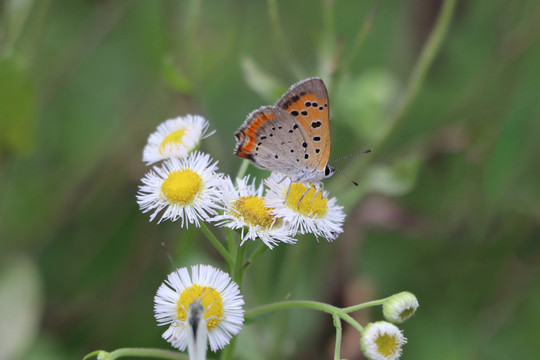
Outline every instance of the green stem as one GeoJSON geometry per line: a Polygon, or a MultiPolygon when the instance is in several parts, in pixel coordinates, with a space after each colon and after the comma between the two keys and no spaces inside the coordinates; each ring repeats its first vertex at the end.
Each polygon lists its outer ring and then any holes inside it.
{"type": "Polygon", "coordinates": [[[246,246],[241,246],[239,243],[237,250],[235,264],[235,270],[233,276],[233,277],[241,289],[243,276],[243,271],[241,271],[243,264],[243,262],[245,251],[246,246]]]}
{"type": "Polygon", "coordinates": [[[382,305],[385,301],[387,299],[379,299],[381,300],[376,300],[352,306],[345,308],[342,309],[343,312],[348,313],[356,311],[362,309],[374,306],[382,305]]]}
{"type": "Polygon", "coordinates": [[[239,271],[243,274],[248,267],[251,266],[254,261],[265,252],[268,248],[263,242],[252,254],[244,263],[239,271]]]}
{"type": "Polygon", "coordinates": [[[342,319],[354,327],[358,332],[363,333],[364,329],[364,327],[359,324],[356,320],[349,315],[342,311],[341,310],[339,314],[338,314],[341,318],[342,319]]]}
{"type": "MultiPolygon", "coordinates": [[[[238,172],[236,176],[236,178],[240,178],[244,177],[245,174],[250,163],[250,161],[248,160],[243,160],[240,167],[238,172]]],[[[234,178],[233,180],[235,180],[234,178]]]]}
{"type": "Polygon", "coordinates": [[[352,67],[364,43],[371,31],[374,22],[375,16],[379,7],[379,3],[376,3],[365,18],[362,24],[357,33],[349,55],[343,61],[343,65],[339,66],[333,76],[334,80],[332,83],[334,89],[337,89],[339,85],[338,83],[343,76],[343,75],[347,74],[352,67]]]}
{"type": "Polygon", "coordinates": [[[336,62],[341,54],[339,42],[336,38],[335,34],[334,17],[334,1],[322,1],[321,4],[322,15],[321,42],[319,52],[319,66],[318,75],[327,80],[326,81],[330,92],[333,83],[331,79],[336,70],[336,62]]]}
{"type": "Polygon", "coordinates": [[[233,358],[234,351],[236,346],[237,336],[235,338],[234,336],[228,346],[225,347],[221,355],[221,360],[232,360],[233,358]]]}
{"type": "Polygon", "coordinates": [[[206,223],[202,222],[200,223],[202,224],[201,228],[203,232],[216,248],[220,253],[226,261],[229,266],[233,266],[234,262],[234,260],[232,256],[231,255],[220,242],[217,238],[207,226],[206,223]]]}
{"type": "Polygon", "coordinates": [[[227,234],[226,241],[229,253],[231,253],[232,254],[235,250],[236,243],[235,242],[235,232],[233,229],[229,228],[227,228],[227,234]]]}
{"type": "Polygon", "coordinates": [[[172,351],[159,349],[147,348],[121,348],[113,351],[107,354],[106,352],[102,351],[96,351],[92,353],[87,355],[84,359],[88,359],[94,356],[100,356],[100,360],[112,360],[117,359],[123,357],[140,357],[161,359],[176,360],[186,360],[189,358],[184,354],[182,354],[177,351],[172,351]]]}
{"type": "Polygon", "coordinates": [[[363,332],[363,327],[355,320],[341,309],[331,305],[324,303],[314,301],[302,300],[292,300],[290,301],[285,301],[268,304],[252,309],[246,312],[245,317],[246,319],[250,318],[254,318],[261,315],[279,310],[283,310],[297,308],[304,308],[316,310],[339,316],[342,319],[347,322],[360,332],[363,332]]]}
{"type": "Polygon", "coordinates": [[[346,72],[351,68],[357,57],[367,37],[371,31],[375,18],[377,12],[380,5],[378,4],[374,5],[367,15],[357,33],[354,41],[350,55],[344,65],[344,72],[346,72]]]}
{"type": "Polygon", "coordinates": [[[336,338],[335,347],[334,360],[340,360],[341,356],[340,357],[341,349],[342,329],[341,320],[339,316],[338,315],[334,315],[333,319],[334,321],[334,325],[336,329],[336,338]]]}
{"type": "MultiPolygon", "coordinates": [[[[409,78],[405,92],[390,120],[391,130],[386,134],[377,147],[381,150],[392,134],[396,131],[406,112],[416,97],[431,66],[446,36],[452,17],[456,1],[454,0],[445,0],[442,7],[433,30],[430,34],[425,44],[409,78]]],[[[375,154],[369,158],[372,162],[376,158],[375,154]]]]}
{"type": "Polygon", "coordinates": [[[303,77],[299,67],[293,57],[289,52],[286,45],[285,40],[283,33],[283,26],[280,24],[278,11],[277,4],[276,0],[267,0],[267,4],[270,18],[275,37],[276,37],[278,47],[285,60],[286,60],[293,72],[297,77],[303,77]]]}

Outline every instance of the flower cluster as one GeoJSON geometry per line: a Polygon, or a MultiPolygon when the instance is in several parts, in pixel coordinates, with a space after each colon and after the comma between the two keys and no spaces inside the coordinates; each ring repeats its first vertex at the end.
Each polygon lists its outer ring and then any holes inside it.
{"type": "Polygon", "coordinates": [[[281,243],[295,243],[295,235],[310,233],[332,242],[342,232],[345,215],[342,207],[336,204],[336,198],[330,197],[327,191],[318,188],[311,184],[294,183],[278,174],[273,174],[267,179],[258,184],[247,176],[233,180],[228,176],[218,172],[217,162],[213,161],[209,155],[196,150],[201,140],[210,135],[208,131],[209,123],[200,116],[187,116],[165,121],[150,136],[143,153],[143,161],[150,164],[162,161],[151,170],[143,179],[137,195],[138,203],[143,212],[150,212],[150,221],[159,216],[158,222],[165,220],[180,221],[182,227],[191,225],[200,226],[200,221],[211,222],[219,226],[240,230],[242,242],[259,239],[270,248],[281,243]]]}
{"type": "MultiPolygon", "coordinates": [[[[345,215],[341,206],[318,184],[295,182],[277,173],[272,173],[266,180],[258,181],[247,176],[233,178],[218,171],[218,163],[207,154],[196,149],[201,140],[213,133],[208,133],[209,123],[202,117],[189,115],[163,122],[149,138],[143,153],[143,162],[154,166],[143,178],[136,198],[142,212],[150,214],[150,222],[158,218],[158,223],[164,220],[179,221],[182,227],[192,225],[199,227],[205,222],[236,230],[240,233],[240,246],[248,240],[256,241],[260,239],[264,245],[259,249],[272,248],[281,243],[294,244],[296,234],[310,234],[332,241],[342,232],[345,215]]],[[[240,330],[244,322],[244,301],[237,283],[227,274],[209,265],[198,265],[191,268],[191,274],[187,268],[181,268],[171,273],[159,288],[154,299],[155,317],[159,325],[169,326],[162,335],[172,346],[182,351],[187,349],[190,360],[205,360],[208,345],[213,352],[223,349],[240,330]]],[[[357,326],[361,333],[360,346],[366,357],[375,360],[395,360],[401,356],[403,344],[407,341],[395,323],[401,323],[413,316],[419,306],[414,294],[403,292],[380,301],[386,320],[368,324],[365,328],[357,326]]],[[[229,266],[238,270],[238,263],[233,266],[229,266]]]]}
{"type": "Polygon", "coordinates": [[[400,358],[402,351],[402,347],[407,341],[402,332],[394,323],[402,323],[412,317],[415,313],[419,305],[416,297],[411,292],[403,292],[393,295],[385,299],[383,303],[383,311],[384,317],[390,322],[382,321],[370,323],[364,328],[360,343],[361,348],[366,357],[373,360],[396,360],[400,358]]]}

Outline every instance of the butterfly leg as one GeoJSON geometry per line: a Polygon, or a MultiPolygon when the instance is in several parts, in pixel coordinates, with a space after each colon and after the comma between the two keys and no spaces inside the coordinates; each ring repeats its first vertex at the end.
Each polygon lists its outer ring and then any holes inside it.
{"type": "Polygon", "coordinates": [[[277,182],[277,184],[281,184],[284,180],[288,178],[288,177],[284,175],[285,176],[281,176],[283,177],[277,182]]]}
{"type": "Polygon", "coordinates": [[[310,206],[311,205],[321,190],[321,185],[319,184],[315,184],[315,188],[316,190],[315,194],[310,202],[310,206]]]}
{"type": "Polygon", "coordinates": [[[292,179],[291,179],[287,192],[287,193],[284,203],[286,202],[290,193],[290,192],[292,185],[292,179]]]}
{"type": "Polygon", "coordinates": [[[297,209],[299,209],[299,205],[300,203],[303,199],[307,193],[311,188],[311,183],[310,185],[302,195],[299,199],[297,203],[297,209]]]}

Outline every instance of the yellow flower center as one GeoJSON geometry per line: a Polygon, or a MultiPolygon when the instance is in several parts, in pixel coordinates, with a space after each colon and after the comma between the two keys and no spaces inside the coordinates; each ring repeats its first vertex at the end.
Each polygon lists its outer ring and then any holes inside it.
{"type": "Polygon", "coordinates": [[[411,307],[410,307],[401,312],[402,313],[398,316],[402,319],[405,319],[409,317],[414,311],[415,310],[411,307]]]}
{"type": "Polygon", "coordinates": [[[210,330],[214,329],[220,322],[223,318],[224,311],[223,306],[223,300],[221,294],[215,289],[211,287],[205,287],[195,284],[184,289],[184,290],[180,295],[179,301],[178,299],[176,309],[177,318],[181,321],[186,321],[187,315],[186,311],[194,301],[199,300],[204,309],[203,317],[206,321],[207,329],[210,330]]]}
{"type": "Polygon", "coordinates": [[[398,347],[398,344],[396,339],[395,336],[391,336],[386,334],[380,334],[375,341],[379,353],[386,357],[391,355],[395,352],[398,347]]]}
{"type": "Polygon", "coordinates": [[[179,129],[167,135],[160,145],[159,149],[159,153],[162,154],[168,144],[182,144],[182,139],[184,135],[188,130],[189,129],[179,129]]]}
{"type": "Polygon", "coordinates": [[[264,228],[269,228],[273,224],[275,220],[274,216],[270,213],[270,209],[264,205],[263,198],[258,196],[251,195],[242,197],[235,201],[234,208],[239,215],[243,217],[245,222],[252,226],[260,226],[264,228]]]}
{"type": "Polygon", "coordinates": [[[171,203],[182,205],[187,205],[192,203],[197,195],[201,190],[203,186],[203,182],[201,176],[196,172],[190,169],[184,169],[180,170],[172,171],[164,181],[161,187],[163,196],[171,203]]]}
{"type": "Polygon", "coordinates": [[[319,191],[315,197],[316,187],[312,186],[308,190],[307,186],[301,183],[292,183],[286,202],[288,207],[306,216],[322,217],[325,216],[328,209],[327,204],[327,199],[322,197],[322,191],[319,191]]]}

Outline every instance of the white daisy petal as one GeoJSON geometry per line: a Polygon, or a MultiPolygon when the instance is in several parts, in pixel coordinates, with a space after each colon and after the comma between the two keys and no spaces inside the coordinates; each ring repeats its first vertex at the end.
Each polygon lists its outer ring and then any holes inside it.
{"type": "Polygon", "coordinates": [[[263,186],[262,182],[257,188],[254,181],[249,184],[249,176],[237,180],[237,186],[235,187],[231,179],[227,177],[222,183],[222,191],[223,215],[216,216],[210,220],[216,222],[218,226],[223,226],[235,229],[241,229],[241,233],[242,245],[247,239],[254,240],[259,238],[270,248],[282,242],[287,243],[293,243],[297,240],[291,237],[292,232],[288,224],[272,214],[271,209],[265,206],[265,200],[263,196],[263,186]]]}
{"type": "Polygon", "coordinates": [[[212,216],[217,214],[216,210],[219,206],[221,176],[217,172],[217,162],[213,162],[208,154],[193,152],[185,158],[179,159],[173,158],[163,162],[160,166],[155,166],[143,179],[137,195],[137,201],[143,213],[152,211],[150,222],[161,212],[161,217],[158,222],[168,219],[175,221],[181,218],[181,226],[192,224],[199,227],[199,220],[207,220],[212,216]]]}
{"type": "Polygon", "coordinates": [[[365,328],[360,341],[361,347],[366,357],[372,360],[396,360],[400,358],[402,351],[402,347],[407,341],[403,335],[401,330],[392,324],[384,321],[377,322],[368,324],[365,328]]]}
{"type": "Polygon", "coordinates": [[[149,165],[159,161],[171,158],[181,158],[185,157],[198,146],[200,140],[214,133],[207,133],[209,122],[199,115],[186,115],[186,116],[168,120],[160,124],[155,132],[150,135],[146,146],[143,151],[143,161],[149,165]]]}
{"type": "Polygon", "coordinates": [[[189,309],[193,303],[200,304],[203,308],[201,321],[206,327],[210,349],[215,352],[227,345],[232,337],[239,333],[244,321],[243,298],[236,283],[232,281],[229,275],[209,265],[199,265],[191,267],[191,277],[187,268],[182,268],[168,275],[167,280],[160,286],[154,299],[155,318],[160,326],[169,325],[162,337],[180,350],[184,350],[190,345],[190,331],[194,330],[188,320],[191,313],[189,309]]]}
{"type": "Polygon", "coordinates": [[[268,188],[266,195],[266,205],[273,209],[272,213],[290,223],[291,227],[302,234],[311,233],[317,237],[320,236],[325,238],[329,241],[336,239],[338,235],[343,232],[343,224],[346,216],[343,211],[343,207],[336,205],[337,199],[328,197],[328,192],[322,189],[318,190],[314,187],[308,188],[309,185],[301,183],[292,183],[288,180],[284,180],[281,175],[274,173],[264,181],[268,188]]]}

